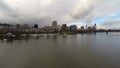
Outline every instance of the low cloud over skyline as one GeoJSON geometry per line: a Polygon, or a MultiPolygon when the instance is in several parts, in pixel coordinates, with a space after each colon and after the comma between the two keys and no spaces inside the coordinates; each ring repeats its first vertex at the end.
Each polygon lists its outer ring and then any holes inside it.
{"type": "MultiPolygon", "coordinates": [[[[100,22],[101,18],[103,18],[107,16],[108,18],[115,14],[119,14],[120,12],[120,1],[118,0],[74,0],[76,1],[72,0],[0,0],[0,22],[3,23],[10,23],[14,24],[18,23],[20,24],[24,23],[33,24],[39,24],[41,26],[50,25],[53,20],[57,20],[60,25],[64,23],[66,23],[67,24],[72,22],[72,23],[78,20],[79,20],[78,23],[82,22],[81,21],[81,20],[86,22],[84,23],[95,23],[93,22],[97,19],[99,19],[99,20],[95,22],[100,24],[105,27],[111,27],[111,29],[113,24],[114,24],[113,28],[118,27],[116,28],[120,27],[120,26],[116,25],[119,24],[120,20],[115,21],[117,20],[114,17],[111,23],[111,20],[105,21],[100,22]]],[[[120,19],[120,15],[116,18],[119,19],[120,19]]]]}

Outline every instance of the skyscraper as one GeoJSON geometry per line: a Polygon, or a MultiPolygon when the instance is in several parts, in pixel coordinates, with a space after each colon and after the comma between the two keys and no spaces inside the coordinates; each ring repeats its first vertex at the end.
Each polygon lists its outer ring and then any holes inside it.
{"type": "Polygon", "coordinates": [[[53,21],[52,24],[52,29],[56,29],[57,27],[57,21],[53,21]]]}
{"type": "Polygon", "coordinates": [[[60,29],[64,32],[68,31],[67,30],[67,24],[62,24],[62,29],[60,29]]]}

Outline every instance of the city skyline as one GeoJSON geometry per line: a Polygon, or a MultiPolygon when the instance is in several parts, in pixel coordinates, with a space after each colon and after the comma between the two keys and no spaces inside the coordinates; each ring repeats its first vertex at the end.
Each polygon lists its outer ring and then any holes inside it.
{"type": "Polygon", "coordinates": [[[75,0],[77,1],[69,0],[65,0],[67,1],[61,0],[23,0],[14,0],[14,3],[13,0],[1,0],[0,3],[0,13],[1,17],[0,18],[0,22],[11,24],[30,24],[39,24],[40,26],[51,25],[51,22],[55,20],[57,20],[59,25],[66,24],[93,24],[95,23],[99,25],[98,27],[107,28],[120,28],[120,9],[119,5],[120,1],[118,0],[84,0],[75,0]]]}

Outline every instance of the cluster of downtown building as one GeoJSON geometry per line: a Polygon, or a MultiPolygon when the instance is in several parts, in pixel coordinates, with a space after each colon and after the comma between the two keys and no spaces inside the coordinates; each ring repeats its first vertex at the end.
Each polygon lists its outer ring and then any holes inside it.
{"type": "Polygon", "coordinates": [[[34,25],[30,27],[29,24],[22,24],[24,25],[20,24],[13,25],[9,24],[2,24],[1,22],[0,27],[0,32],[3,33],[10,32],[14,32],[29,33],[58,33],[73,32],[77,32],[75,33],[82,32],[95,32],[96,30],[96,24],[94,24],[91,26],[88,25],[82,26],[82,24],[80,28],[77,27],[77,25],[73,25],[67,26],[67,24],[64,24],[60,25],[62,26],[58,25],[57,21],[53,21],[52,23],[51,21],[51,26],[45,26],[41,28],[39,28],[38,24],[34,24],[34,25]]]}
{"type": "Polygon", "coordinates": [[[87,25],[87,24],[83,26],[82,24],[79,29],[77,25],[73,25],[67,26],[67,24],[64,24],[60,25],[62,26],[58,25],[57,21],[53,21],[52,23],[51,21],[51,26],[45,26],[41,28],[39,28],[38,24],[35,24],[31,26],[28,24],[18,24],[14,25],[8,24],[4,24],[0,23],[0,33],[5,33],[9,32],[16,33],[66,33],[64,32],[69,33],[73,32],[76,33],[86,33],[101,32],[107,32],[105,31],[114,32],[120,32],[120,30],[109,30],[101,29],[97,29],[97,25],[95,24],[91,25],[87,25]]]}

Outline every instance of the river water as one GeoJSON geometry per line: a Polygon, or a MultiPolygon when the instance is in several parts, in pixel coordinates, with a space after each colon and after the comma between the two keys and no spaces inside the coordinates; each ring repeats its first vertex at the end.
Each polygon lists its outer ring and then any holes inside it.
{"type": "Polygon", "coordinates": [[[107,35],[104,33],[99,33],[95,34],[86,34],[80,35],[82,34],[72,35],[67,35],[66,37],[60,36],[56,37],[58,38],[51,38],[53,37],[48,38],[44,38],[34,39],[34,38],[27,40],[18,40],[10,41],[0,40],[0,68],[120,68],[120,33],[110,33],[107,35]]]}

